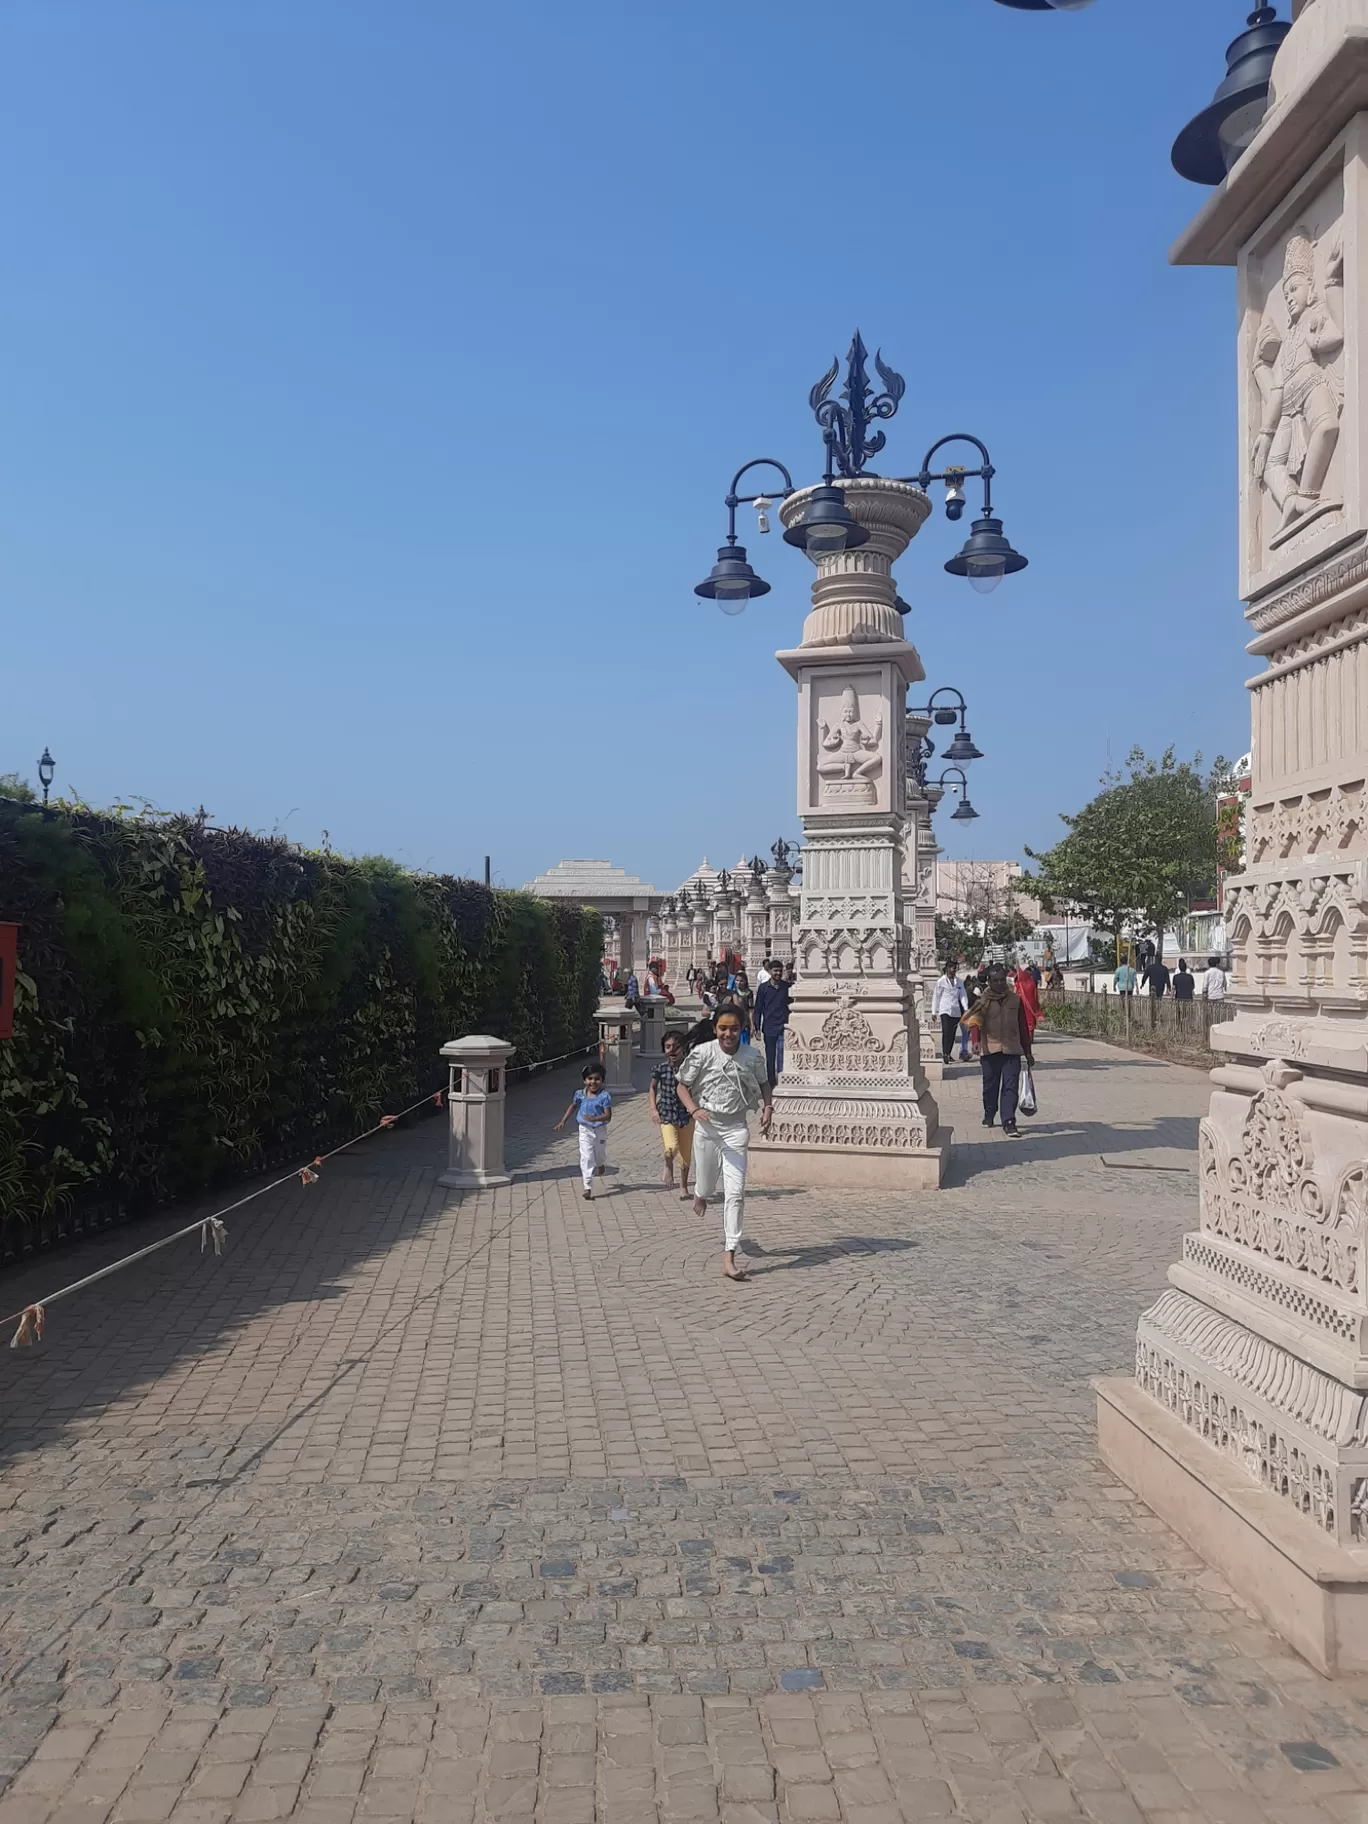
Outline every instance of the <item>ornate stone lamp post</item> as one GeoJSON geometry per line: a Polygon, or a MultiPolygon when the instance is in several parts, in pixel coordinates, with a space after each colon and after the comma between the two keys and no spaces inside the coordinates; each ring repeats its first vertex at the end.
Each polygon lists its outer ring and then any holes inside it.
{"type": "Polygon", "coordinates": [[[772,1141],[752,1149],[752,1176],[761,1184],[935,1188],[943,1175],[949,1144],[921,1062],[917,996],[903,886],[903,850],[907,812],[904,737],[907,686],[926,676],[914,647],[907,641],[892,567],[931,514],[930,484],[944,483],[949,518],[960,519],[968,479],[980,481],[984,505],[967,542],[945,567],[985,593],[1027,563],[1007,540],[991,500],[994,469],[985,445],[961,434],[933,443],[915,476],[885,480],[867,469],[887,441],[880,424],[896,415],[906,384],[876,353],[873,363],[883,388],[876,393],[867,375],[868,351],[857,331],[849,350],[845,386],[833,397],[840,366],[836,361],[809,394],[828,458],[821,484],[797,489],[787,468],[772,459],[758,459],[737,470],[725,497],[729,530],[713,570],[695,592],[734,614],[769,589],[749,563],[735,531],[738,505],[755,505],[765,530],[770,497],[738,492],[752,468],[777,471],[785,542],[803,551],[818,570],[800,646],[777,655],[797,684],[799,701],[798,807],[804,828],[804,876],[795,946],[798,970],[785,1072],[777,1087],[772,1141]],[[969,443],[979,465],[932,470],[935,458],[950,443],[969,443]]]}

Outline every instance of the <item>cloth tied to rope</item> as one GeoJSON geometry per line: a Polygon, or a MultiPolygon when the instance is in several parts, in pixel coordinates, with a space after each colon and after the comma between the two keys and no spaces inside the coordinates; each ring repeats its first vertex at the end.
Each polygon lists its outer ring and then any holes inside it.
{"type": "Polygon", "coordinates": [[[201,1254],[205,1254],[208,1242],[212,1239],[214,1255],[222,1257],[227,1236],[226,1226],[218,1216],[211,1216],[202,1223],[200,1232],[201,1244],[201,1254]]]}
{"type": "Polygon", "coordinates": [[[11,1341],[10,1348],[31,1347],[35,1341],[42,1342],[45,1324],[45,1310],[43,1304],[33,1304],[26,1307],[21,1315],[18,1327],[11,1341]]]}

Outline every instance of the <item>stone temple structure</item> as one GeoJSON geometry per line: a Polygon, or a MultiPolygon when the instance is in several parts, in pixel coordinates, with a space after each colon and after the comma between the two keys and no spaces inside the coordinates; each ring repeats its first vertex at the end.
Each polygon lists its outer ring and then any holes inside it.
{"type": "Polygon", "coordinates": [[[1304,0],[1275,62],[1270,107],[1255,138],[1177,245],[1175,262],[1236,267],[1240,448],[1240,578],[1259,674],[1252,679],[1252,771],[1243,873],[1225,886],[1237,1017],[1213,1031],[1211,1042],[1226,1054],[1201,1134],[1198,1220],[1160,1298],[1139,1322],[1136,1380],[1099,1382],[1099,1437],[1106,1461],[1323,1671],[1368,1671],[1368,390],[1368,0],[1304,0]]]}
{"type": "MultiPolygon", "coordinates": [[[[927,495],[908,484],[865,476],[842,483],[848,510],[870,536],[859,549],[820,557],[801,646],[777,655],[798,686],[798,807],[804,830],[802,899],[793,941],[798,978],[771,1139],[752,1144],[751,1180],[759,1185],[937,1188],[950,1150],[921,1059],[918,998],[904,876],[906,818],[906,687],[926,676],[919,657],[904,635],[891,568],[932,511],[927,495]]],[[[787,525],[802,513],[812,489],[790,495],[780,511],[787,525]]]]}
{"type": "Polygon", "coordinates": [[[729,870],[714,870],[705,860],[674,893],[666,896],[652,925],[654,953],[664,958],[668,980],[678,985],[692,965],[702,966],[721,959],[728,951],[741,955],[753,972],[767,956],[786,962],[793,957],[793,923],[796,907],[792,885],[794,870],[786,843],[775,843],[769,864],[757,855],[729,870]]]}
{"type": "Polygon", "coordinates": [[[603,859],[565,859],[527,884],[524,890],[541,898],[563,899],[598,910],[605,919],[605,954],[615,956],[624,976],[632,969],[643,970],[649,958],[649,922],[663,899],[654,887],[603,859]]]}

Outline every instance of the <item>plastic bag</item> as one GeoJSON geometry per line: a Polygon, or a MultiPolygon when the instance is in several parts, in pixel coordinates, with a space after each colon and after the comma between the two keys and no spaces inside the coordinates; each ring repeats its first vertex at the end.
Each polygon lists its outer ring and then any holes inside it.
{"type": "Polygon", "coordinates": [[[1030,1066],[1022,1062],[1020,1091],[1018,1107],[1021,1114],[1028,1116],[1035,1116],[1039,1110],[1034,1085],[1033,1076],[1030,1066]]]}

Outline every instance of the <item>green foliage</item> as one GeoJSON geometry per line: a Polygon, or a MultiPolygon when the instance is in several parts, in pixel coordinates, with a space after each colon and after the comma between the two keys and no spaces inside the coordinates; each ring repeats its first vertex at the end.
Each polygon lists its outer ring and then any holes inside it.
{"type": "MultiPolygon", "coordinates": [[[[1212,893],[1216,876],[1216,770],[1209,778],[1200,774],[1200,755],[1191,762],[1177,762],[1171,747],[1155,762],[1136,747],[1128,757],[1129,778],[1104,778],[1104,790],[1077,814],[1061,816],[1069,832],[1054,848],[1042,854],[1027,850],[1037,870],[1020,881],[1022,889],[1037,896],[1048,911],[1066,903],[1084,919],[1114,938],[1172,927],[1192,899],[1212,893]]],[[[1219,773],[1229,770],[1218,760],[1219,773]]]]}
{"type": "Polygon", "coordinates": [[[596,914],[448,877],[410,874],[383,858],[352,860],[209,825],[204,817],[105,814],[65,803],[48,815],[12,797],[0,799],[0,919],[21,924],[14,1038],[0,1044],[0,1249],[13,1244],[15,1223],[39,1230],[81,1189],[104,1191],[128,1202],[154,1202],[189,1193],[291,1147],[306,1149],[324,1134],[354,1131],[439,1083],[441,1043],[480,1030],[514,1041],[519,1063],[559,1056],[593,1042],[602,926],[596,914]]]}
{"type": "Polygon", "coordinates": [[[0,773],[0,797],[34,803],[36,795],[30,784],[14,772],[0,773]]]}

